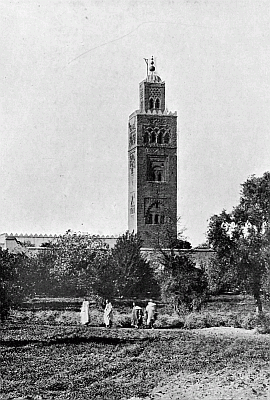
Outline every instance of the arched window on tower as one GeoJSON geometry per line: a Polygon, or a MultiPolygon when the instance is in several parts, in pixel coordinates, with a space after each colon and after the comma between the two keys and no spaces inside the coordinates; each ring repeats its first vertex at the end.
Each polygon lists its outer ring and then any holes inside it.
{"type": "Polygon", "coordinates": [[[162,144],[162,135],[160,131],[157,135],[157,142],[158,144],[162,144]]]}
{"type": "Polygon", "coordinates": [[[148,132],[145,132],[144,135],[144,143],[147,144],[149,143],[149,137],[148,132]]]}
{"type": "Polygon", "coordinates": [[[155,102],[155,109],[159,109],[160,107],[160,101],[158,97],[155,102]]]}
{"type": "Polygon", "coordinates": [[[154,107],[154,100],[155,99],[151,98],[149,100],[149,107],[151,111],[154,107]]]}
{"type": "Polygon", "coordinates": [[[161,167],[156,167],[154,168],[153,169],[153,181],[158,182],[163,182],[164,180],[164,169],[159,168],[161,167]]]}
{"type": "Polygon", "coordinates": [[[159,224],[163,224],[165,223],[164,208],[164,204],[157,200],[150,204],[146,211],[145,218],[145,223],[148,224],[155,225],[159,224]]]}
{"type": "Polygon", "coordinates": [[[169,131],[165,132],[163,139],[163,143],[166,144],[170,143],[169,142],[169,132],[167,132],[169,131]]]}
{"type": "Polygon", "coordinates": [[[152,214],[149,213],[149,215],[148,213],[145,219],[146,224],[152,224],[153,222],[152,214]]]}
{"type": "Polygon", "coordinates": [[[152,131],[151,134],[151,143],[156,143],[156,135],[154,131],[152,131]]]}

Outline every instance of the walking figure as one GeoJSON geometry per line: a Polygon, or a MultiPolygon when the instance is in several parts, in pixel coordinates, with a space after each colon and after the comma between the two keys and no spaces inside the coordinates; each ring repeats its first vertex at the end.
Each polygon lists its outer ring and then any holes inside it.
{"type": "Polygon", "coordinates": [[[111,302],[108,302],[110,301],[106,299],[106,303],[104,311],[104,321],[106,328],[111,328],[113,321],[113,308],[111,302]]]}
{"type": "Polygon", "coordinates": [[[81,308],[80,314],[81,318],[81,324],[84,325],[88,325],[90,321],[89,312],[89,302],[85,297],[84,299],[81,308]]]}
{"type": "Polygon", "coordinates": [[[154,303],[150,298],[150,300],[147,305],[145,310],[146,324],[148,328],[154,328],[154,324],[157,318],[156,303],[154,303]]]}
{"type": "Polygon", "coordinates": [[[136,328],[138,328],[142,326],[143,324],[143,311],[141,307],[140,306],[136,306],[136,305],[133,301],[133,307],[132,311],[131,324],[136,328]]]}

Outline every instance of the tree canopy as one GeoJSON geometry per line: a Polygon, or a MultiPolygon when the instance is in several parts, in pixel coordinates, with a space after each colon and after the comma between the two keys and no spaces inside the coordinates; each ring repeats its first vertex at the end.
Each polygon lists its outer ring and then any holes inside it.
{"type": "Polygon", "coordinates": [[[7,250],[3,250],[0,246],[0,305],[1,319],[3,320],[7,317],[10,307],[16,305],[20,303],[24,297],[32,293],[32,282],[30,278],[32,275],[31,265],[28,261],[28,257],[24,254],[16,253],[18,254],[12,254],[7,250]]]}
{"type": "Polygon", "coordinates": [[[269,268],[270,228],[269,224],[270,220],[270,173],[267,172],[261,177],[250,176],[241,186],[241,191],[239,203],[230,214],[223,210],[220,215],[215,215],[211,217],[208,229],[208,241],[216,252],[216,256],[212,263],[212,272],[216,269],[216,276],[219,274],[221,280],[228,285],[238,285],[247,291],[253,294],[256,301],[257,308],[260,312],[262,308],[260,294],[265,275],[269,272],[269,268]]]}
{"type": "Polygon", "coordinates": [[[6,250],[0,249],[0,282],[1,308],[7,310],[13,305],[27,296],[43,295],[56,296],[79,296],[94,295],[102,298],[125,297],[135,297],[140,298],[159,294],[159,287],[155,278],[153,270],[141,253],[142,241],[134,234],[127,233],[119,237],[114,248],[110,249],[100,237],[68,231],[63,235],[59,236],[55,241],[49,242],[36,253],[32,255],[23,254],[11,254],[6,250]]]}
{"type": "Polygon", "coordinates": [[[102,292],[106,285],[104,270],[106,266],[106,271],[109,264],[108,260],[110,253],[107,245],[98,237],[86,234],[78,233],[74,233],[68,231],[63,235],[59,236],[56,241],[52,242],[43,253],[40,254],[39,259],[43,264],[45,268],[50,268],[50,275],[54,283],[54,290],[60,294],[81,295],[85,295],[94,291],[102,292]],[[102,275],[104,279],[103,286],[99,284],[102,275]]]}
{"type": "Polygon", "coordinates": [[[144,257],[141,252],[143,242],[136,234],[127,232],[119,237],[112,251],[112,261],[114,265],[116,289],[119,296],[128,297],[156,296],[159,292],[158,285],[154,276],[154,272],[150,266],[149,262],[144,257]]]}
{"type": "Polygon", "coordinates": [[[205,300],[207,295],[207,281],[204,269],[196,267],[195,263],[191,258],[190,254],[178,252],[172,249],[170,252],[163,252],[163,261],[162,261],[164,268],[161,277],[161,290],[163,299],[172,303],[176,311],[180,312],[186,310],[190,312],[200,310],[202,304],[205,300]]]}

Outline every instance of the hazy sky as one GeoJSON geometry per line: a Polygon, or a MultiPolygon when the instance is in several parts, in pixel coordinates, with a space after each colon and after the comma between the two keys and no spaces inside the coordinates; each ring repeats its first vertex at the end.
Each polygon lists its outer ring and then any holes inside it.
{"type": "Polygon", "coordinates": [[[1,181],[0,190],[0,231],[10,233],[63,233],[68,229],[98,234],[122,234],[127,228],[127,118],[139,105],[138,83],[145,79],[146,67],[143,58],[156,56],[158,74],[166,81],[166,105],[169,110],[178,112],[178,213],[186,230],[185,234],[195,246],[204,241],[208,218],[226,208],[229,212],[239,199],[240,185],[252,174],[261,175],[270,169],[270,1],[171,0],[111,1],[30,0],[11,2],[0,0],[1,143],[0,150],[1,181]]]}

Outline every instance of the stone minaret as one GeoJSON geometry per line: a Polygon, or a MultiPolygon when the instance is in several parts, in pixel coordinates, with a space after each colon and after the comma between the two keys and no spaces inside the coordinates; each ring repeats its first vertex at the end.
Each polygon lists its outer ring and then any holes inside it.
{"type": "Polygon", "coordinates": [[[147,78],[140,83],[140,109],[132,113],[129,118],[128,129],[129,140],[128,153],[129,164],[128,185],[128,231],[137,233],[144,241],[143,248],[168,247],[177,237],[177,114],[169,112],[165,109],[165,84],[156,73],[154,60],[152,56],[149,68],[147,59],[147,78]]]}

